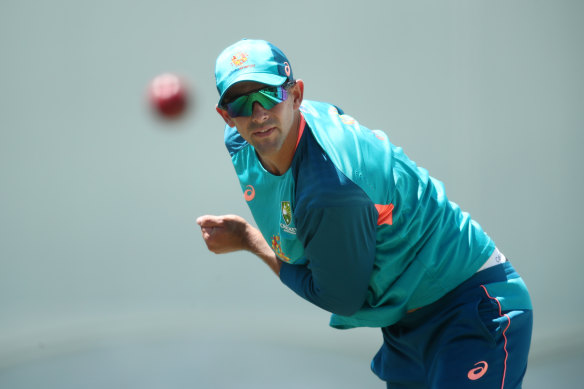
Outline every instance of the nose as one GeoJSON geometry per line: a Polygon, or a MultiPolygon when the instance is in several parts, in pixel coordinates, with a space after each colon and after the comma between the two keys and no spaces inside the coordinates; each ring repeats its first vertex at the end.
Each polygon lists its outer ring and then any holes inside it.
{"type": "Polygon", "coordinates": [[[257,121],[263,121],[268,118],[268,110],[265,109],[260,103],[256,101],[256,102],[253,103],[252,110],[252,114],[251,116],[252,120],[257,121]]]}

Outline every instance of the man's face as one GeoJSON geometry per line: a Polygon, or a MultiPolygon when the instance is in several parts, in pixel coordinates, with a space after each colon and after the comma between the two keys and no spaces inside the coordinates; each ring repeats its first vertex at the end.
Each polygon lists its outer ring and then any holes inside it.
{"type": "MultiPolygon", "coordinates": [[[[249,144],[253,146],[262,160],[269,160],[278,159],[281,154],[289,152],[289,145],[295,146],[297,132],[295,118],[295,113],[298,109],[301,101],[298,91],[298,84],[289,88],[287,99],[268,110],[257,102],[254,104],[251,116],[232,117],[224,110],[218,108],[219,113],[231,127],[235,126],[240,134],[249,144]]],[[[225,96],[225,101],[231,101],[240,96],[261,89],[267,86],[254,82],[241,82],[231,87],[225,96]]]]}

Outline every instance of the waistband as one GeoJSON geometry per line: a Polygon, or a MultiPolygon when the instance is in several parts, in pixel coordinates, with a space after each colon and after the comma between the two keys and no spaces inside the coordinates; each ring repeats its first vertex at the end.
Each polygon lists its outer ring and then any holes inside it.
{"type": "Polygon", "coordinates": [[[493,252],[486,262],[479,268],[477,272],[479,272],[499,264],[507,262],[507,260],[505,256],[496,248],[495,248],[493,252]]]}
{"type": "Polygon", "coordinates": [[[476,273],[467,280],[445,295],[435,302],[410,312],[405,316],[396,324],[400,324],[408,326],[417,323],[428,320],[428,316],[433,316],[436,312],[444,310],[445,307],[455,300],[466,294],[473,293],[482,293],[480,286],[498,282],[504,282],[514,278],[518,278],[519,275],[512,266],[510,262],[506,262],[494,265],[476,273]]]}

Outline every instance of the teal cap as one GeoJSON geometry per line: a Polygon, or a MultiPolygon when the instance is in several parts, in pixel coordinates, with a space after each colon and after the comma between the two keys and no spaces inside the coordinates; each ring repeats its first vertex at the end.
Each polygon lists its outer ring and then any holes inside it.
{"type": "Polygon", "coordinates": [[[281,50],[269,42],[262,40],[243,39],[226,48],[218,57],[216,61],[215,74],[216,84],[220,97],[218,105],[221,107],[223,98],[226,91],[235,84],[244,81],[252,81],[272,86],[282,85],[287,80],[293,80],[292,71],[289,61],[281,50]]]}

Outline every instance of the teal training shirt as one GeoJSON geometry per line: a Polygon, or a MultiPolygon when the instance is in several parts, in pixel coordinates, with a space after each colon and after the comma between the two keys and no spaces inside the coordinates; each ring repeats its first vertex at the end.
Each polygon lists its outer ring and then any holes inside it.
{"type": "Polygon", "coordinates": [[[302,121],[300,138],[291,167],[282,176],[275,176],[264,169],[251,146],[239,135],[236,129],[225,126],[225,141],[248,205],[263,236],[283,263],[279,278],[300,296],[332,313],[330,325],[336,328],[383,327],[396,323],[408,311],[433,303],[474,274],[490,256],[495,247],[494,243],[469,215],[447,199],[443,185],[407,157],[402,149],[391,144],[385,132],[368,129],[330,104],[305,100],[301,105],[302,121]]]}

